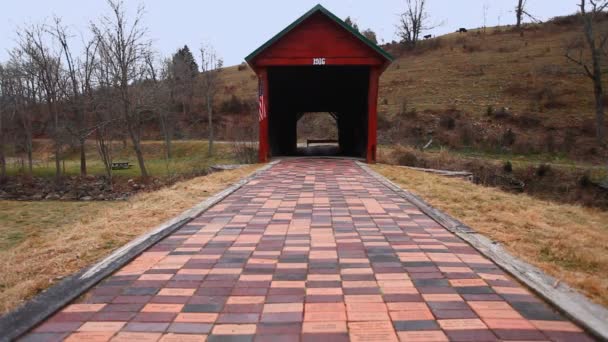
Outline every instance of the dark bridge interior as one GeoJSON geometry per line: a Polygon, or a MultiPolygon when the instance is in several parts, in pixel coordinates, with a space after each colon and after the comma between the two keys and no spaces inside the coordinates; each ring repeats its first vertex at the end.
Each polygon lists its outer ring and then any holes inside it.
{"type": "Polygon", "coordinates": [[[367,139],[369,67],[351,66],[303,66],[299,67],[272,67],[268,68],[269,88],[269,140],[272,156],[291,156],[304,153],[309,155],[317,153],[325,155],[328,150],[338,155],[362,158],[366,156],[367,139]],[[339,149],[327,150],[317,148],[306,151],[298,150],[297,145],[297,122],[306,112],[328,112],[335,116],[338,130],[339,149]]]}

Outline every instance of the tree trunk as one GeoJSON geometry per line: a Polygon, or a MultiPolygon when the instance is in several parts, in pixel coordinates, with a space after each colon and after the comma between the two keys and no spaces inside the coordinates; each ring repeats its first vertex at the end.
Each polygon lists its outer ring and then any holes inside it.
{"type": "Polygon", "coordinates": [[[523,14],[523,1],[525,0],[518,0],[518,4],[516,10],[516,19],[517,21],[516,26],[517,28],[521,27],[522,20],[523,14]]]}
{"type": "Polygon", "coordinates": [[[82,138],[81,138],[79,142],[80,154],[80,173],[82,177],[86,176],[87,174],[86,153],[85,145],[86,139],[82,138]]]}
{"type": "Polygon", "coordinates": [[[213,155],[213,143],[214,139],[213,120],[213,111],[211,101],[211,97],[209,93],[207,95],[207,99],[208,121],[208,155],[211,156],[213,155]]]}
{"type": "Polygon", "coordinates": [[[585,13],[584,7],[582,7],[585,32],[585,37],[589,46],[591,53],[593,68],[592,72],[586,71],[592,75],[590,75],[593,81],[594,87],[595,106],[596,118],[596,139],[601,146],[605,143],[605,133],[603,93],[601,57],[601,48],[596,45],[593,23],[593,18],[585,13]]]}
{"type": "Polygon", "coordinates": [[[136,155],[140,169],[142,178],[146,179],[148,178],[148,174],[147,170],[145,166],[145,162],[141,148],[140,140],[130,122],[127,125],[128,129],[133,145],[136,155]]]}
{"type": "Polygon", "coordinates": [[[59,131],[59,120],[57,112],[56,114],[56,109],[53,102],[49,102],[49,114],[53,115],[54,121],[54,150],[55,158],[56,174],[56,178],[59,179],[62,173],[60,157],[59,131]]]}
{"type": "MultiPolygon", "coordinates": [[[[112,185],[112,167],[111,169],[112,159],[110,148],[107,142],[108,140],[105,135],[105,128],[99,127],[96,131],[96,141],[99,153],[102,160],[108,181],[109,184],[112,185]]],[[[111,137],[110,139],[109,139],[111,144],[111,137]]]]}
{"type": "Polygon", "coordinates": [[[594,92],[595,100],[596,122],[596,137],[600,145],[603,145],[605,142],[605,133],[604,110],[604,99],[602,82],[601,77],[601,72],[598,70],[594,72],[594,92]]]}
{"type": "Polygon", "coordinates": [[[166,158],[171,160],[172,156],[172,138],[167,124],[167,120],[165,116],[162,114],[160,114],[160,118],[161,128],[164,138],[165,142],[166,154],[166,158]]]}
{"type": "Polygon", "coordinates": [[[28,161],[28,175],[32,177],[33,171],[33,148],[31,131],[26,132],[26,146],[28,161]]]}
{"type": "Polygon", "coordinates": [[[4,180],[6,176],[6,162],[4,150],[5,150],[5,140],[4,136],[3,117],[1,111],[0,114],[0,181],[4,180]]]}
{"type": "Polygon", "coordinates": [[[0,146],[0,181],[5,179],[6,177],[6,161],[4,153],[4,146],[2,143],[0,146]]]}

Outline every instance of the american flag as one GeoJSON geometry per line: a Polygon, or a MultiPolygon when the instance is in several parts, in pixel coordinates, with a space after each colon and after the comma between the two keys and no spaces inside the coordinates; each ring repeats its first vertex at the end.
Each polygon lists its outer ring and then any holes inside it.
{"type": "Polygon", "coordinates": [[[265,119],[267,115],[266,110],[264,95],[263,83],[260,79],[259,86],[259,120],[260,122],[265,119]]]}

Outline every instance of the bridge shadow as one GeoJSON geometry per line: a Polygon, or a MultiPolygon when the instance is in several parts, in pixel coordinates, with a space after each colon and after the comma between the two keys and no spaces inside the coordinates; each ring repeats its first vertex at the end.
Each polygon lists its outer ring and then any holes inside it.
{"type": "Polygon", "coordinates": [[[344,155],[341,150],[339,146],[335,144],[331,145],[322,145],[298,146],[295,156],[342,156],[344,155]]]}

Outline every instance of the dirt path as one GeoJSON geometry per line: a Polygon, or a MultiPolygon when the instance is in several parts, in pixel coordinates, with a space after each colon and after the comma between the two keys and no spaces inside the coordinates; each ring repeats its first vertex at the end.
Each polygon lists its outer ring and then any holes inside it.
{"type": "Polygon", "coordinates": [[[367,174],[352,161],[312,159],[308,160],[284,160],[169,237],[153,247],[93,289],[79,302],[68,306],[34,330],[26,339],[67,340],[210,341],[398,341],[551,340],[555,341],[590,340],[576,325],[566,320],[476,251],[367,174]]]}

